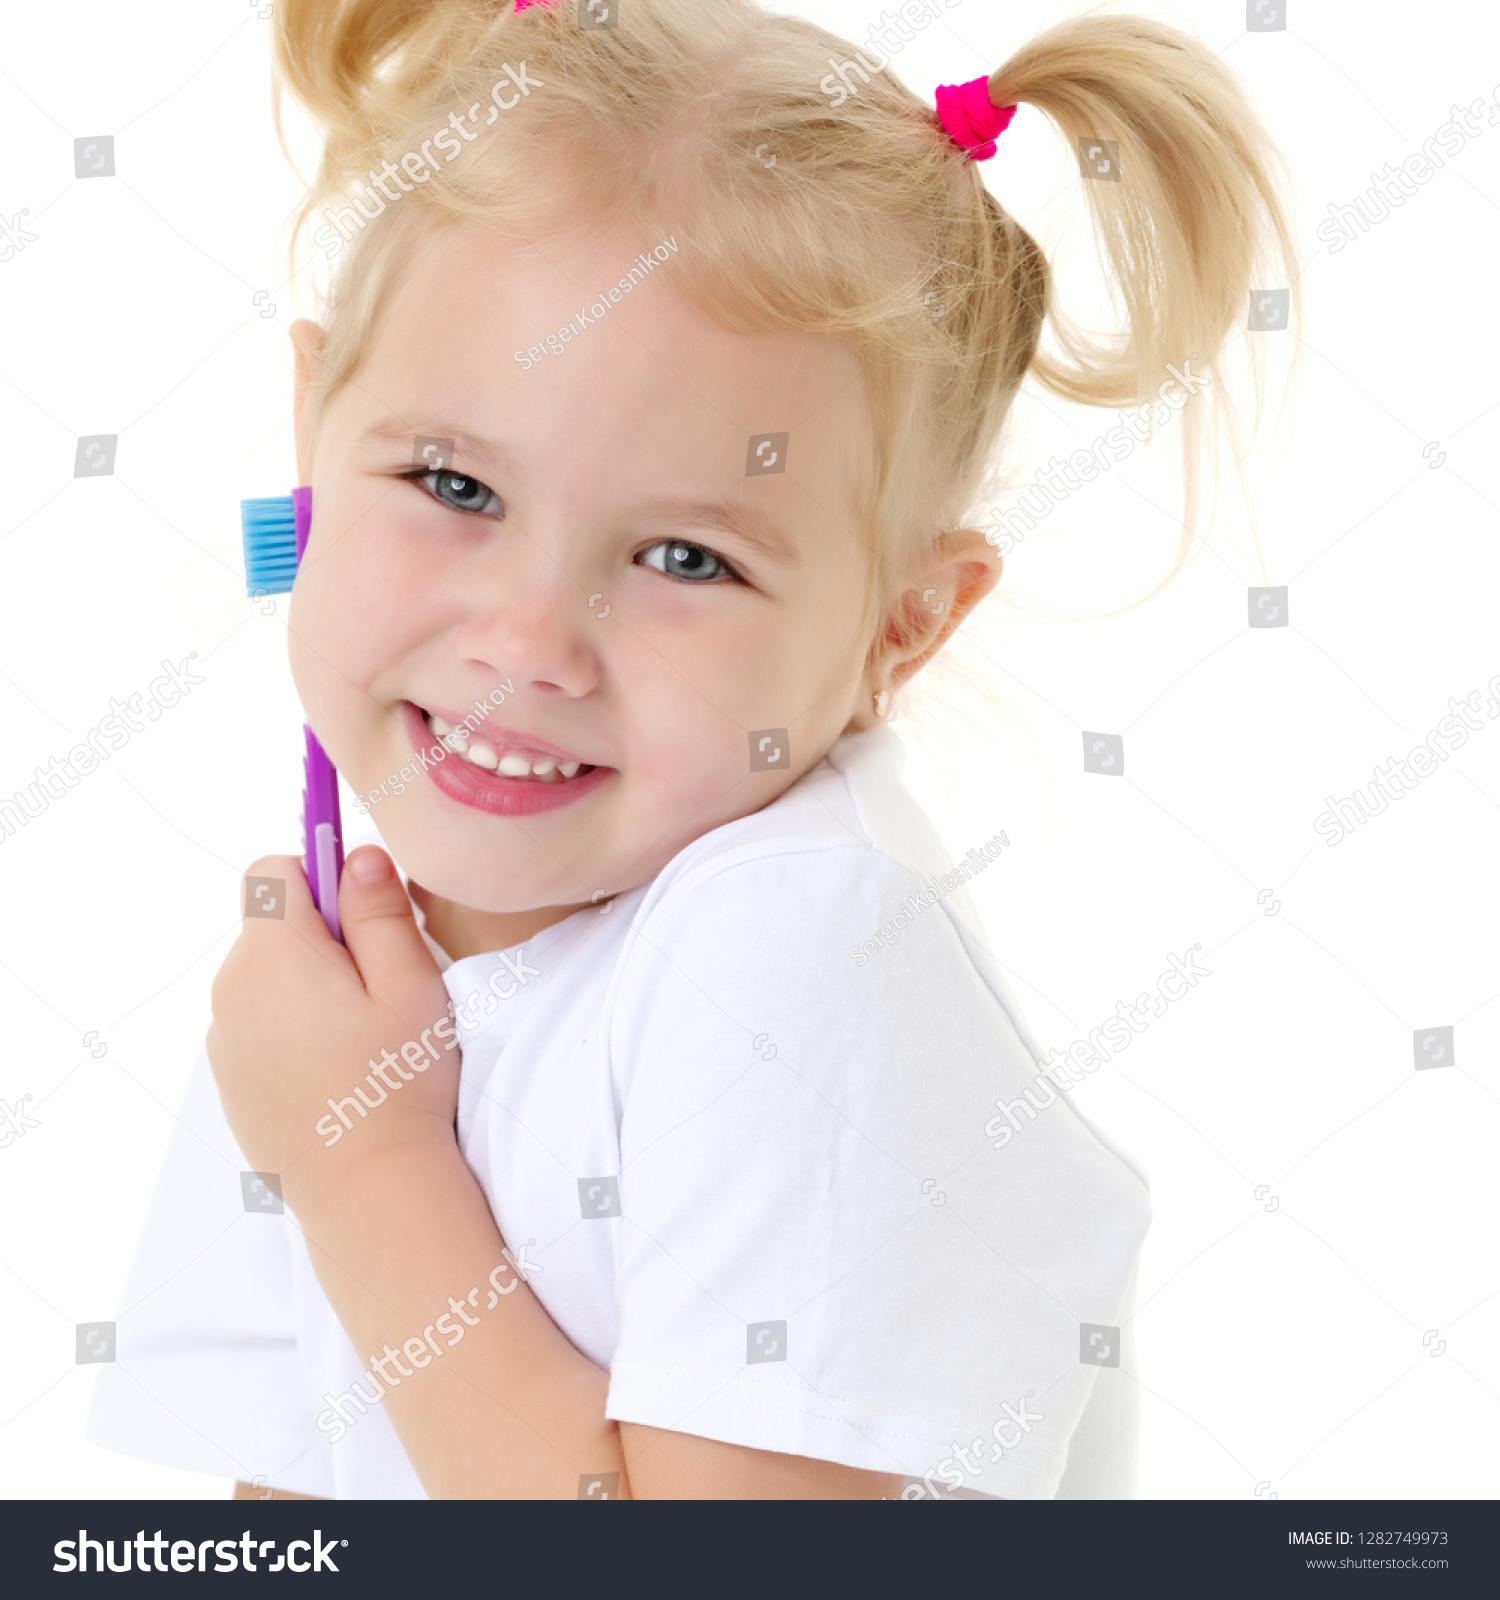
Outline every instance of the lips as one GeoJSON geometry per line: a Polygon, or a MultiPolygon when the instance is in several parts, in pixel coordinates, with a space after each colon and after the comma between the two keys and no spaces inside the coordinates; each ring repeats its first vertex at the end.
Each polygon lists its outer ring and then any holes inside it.
{"type": "Polygon", "coordinates": [[[592,794],[615,773],[611,767],[583,763],[572,753],[533,735],[488,728],[486,723],[467,728],[460,717],[444,717],[440,711],[427,711],[408,701],[403,704],[403,720],[415,748],[441,753],[440,759],[432,760],[425,770],[435,787],[455,802],[496,815],[521,816],[556,809],[592,794]]]}
{"type": "Polygon", "coordinates": [[[513,779],[526,779],[553,784],[572,780],[592,767],[529,735],[514,735],[501,730],[490,731],[486,722],[479,723],[471,730],[467,722],[452,722],[433,712],[424,712],[424,719],[429,730],[458,757],[482,769],[513,779]]]}

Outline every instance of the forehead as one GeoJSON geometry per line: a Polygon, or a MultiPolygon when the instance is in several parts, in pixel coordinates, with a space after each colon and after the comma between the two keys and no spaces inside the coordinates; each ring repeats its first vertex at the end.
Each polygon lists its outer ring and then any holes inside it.
{"type": "Polygon", "coordinates": [[[851,525],[861,488],[873,466],[873,440],[858,357],[851,348],[823,338],[781,331],[752,336],[730,332],[676,290],[664,264],[647,271],[639,260],[661,244],[672,262],[691,252],[690,238],[649,239],[630,229],[516,241],[468,223],[429,229],[411,251],[378,318],[351,396],[359,430],[409,422],[412,434],[426,432],[429,419],[445,419],[459,432],[499,442],[517,484],[530,472],[556,473],[559,453],[567,458],[572,480],[633,491],[653,488],[721,496],[747,487],[783,512],[817,507],[836,521],[851,525]],[[778,456],[769,473],[754,467],[756,441],[775,433],[789,437],[758,452],[761,465],[778,456]]]}

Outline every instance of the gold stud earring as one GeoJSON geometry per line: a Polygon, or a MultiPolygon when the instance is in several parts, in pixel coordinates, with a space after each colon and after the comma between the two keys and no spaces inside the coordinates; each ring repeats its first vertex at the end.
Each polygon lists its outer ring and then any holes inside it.
{"type": "Polygon", "coordinates": [[[887,716],[890,703],[889,693],[883,688],[875,691],[872,697],[874,713],[879,719],[887,716]]]}

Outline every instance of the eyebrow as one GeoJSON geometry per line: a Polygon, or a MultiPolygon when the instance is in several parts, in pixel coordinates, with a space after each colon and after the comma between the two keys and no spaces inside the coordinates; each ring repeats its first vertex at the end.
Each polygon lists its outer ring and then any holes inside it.
{"type": "Polygon", "coordinates": [[[779,565],[794,565],[798,558],[795,546],[782,526],[767,515],[760,506],[727,500],[696,500],[665,497],[647,503],[641,510],[645,516],[670,523],[685,533],[705,528],[716,529],[736,538],[765,559],[779,565]]]}
{"type": "Polygon", "coordinates": [[[468,432],[457,424],[439,419],[427,421],[420,427],[413,427],[409,422],[393,417],[369,428],[358,440],[357,444],[374,443],[414,446],[416,438],[453,439],[455,452],[491,465],[515,477],[523,476],[517,459],[500,443],[468,432]]]}
{"type": "MultiPolygon", "coordinates": [[[[757,505],[729,500],[663,496],[644,503],[635,514],[669,524],[684,535],[701,529],[718,530],[741,542],[763,558],[778,565],[795,565],[798,559],[797,548],[783,526],[757,505]]],[[[454,440],[455,453],[490,465],[515,478],[525,478],[516,457],[499,442],[470,433],[453,423],[440,420],[428,421],[420,430],[394,417],[369,428],[358,441],[400,445],[412,442],[418,437],[454,440]]]]}

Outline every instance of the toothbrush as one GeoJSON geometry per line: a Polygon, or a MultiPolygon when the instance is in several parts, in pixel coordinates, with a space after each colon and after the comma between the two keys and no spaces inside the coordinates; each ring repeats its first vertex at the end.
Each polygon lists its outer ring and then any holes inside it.
{"type": "MultiPolygon", "coordinates": [[[[303,812],[304,866],[312,896],[333,938],[343,943],[337,908],[338,889],[343,863],[343,844],[336,771],[310,726],[304,724],[305,742],[303,812]]],[[[290,495],[241,501],[247,591],[251,598],[290,591],[307,542],[311,518],[311,487],[298,487],[290,495]]]]}

